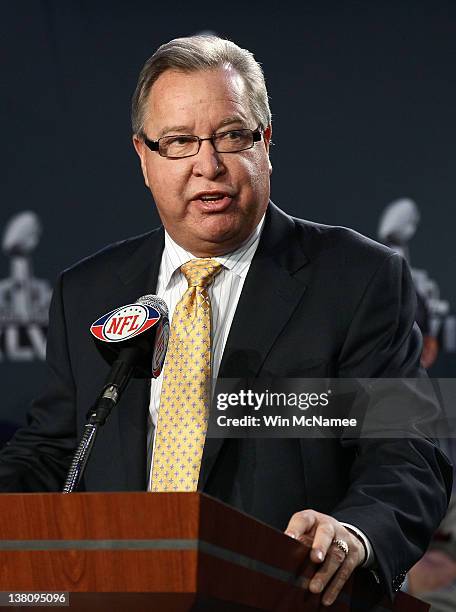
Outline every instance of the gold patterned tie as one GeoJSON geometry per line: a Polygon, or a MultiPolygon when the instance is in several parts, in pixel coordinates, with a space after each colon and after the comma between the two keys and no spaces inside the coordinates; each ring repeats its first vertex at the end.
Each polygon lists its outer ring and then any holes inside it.
{"type": "Polygon", "coordinates": [[[154,452],[151,485],[151,491],[196,491],[207,427],[211,379],[211,308],[207,288],[217,273],[221,271],[223,265],[212,259],[193,259],[180,267],[187,280],[188,288],[177,305],[173,315],[168,349],[164,371],[154,452]]]}

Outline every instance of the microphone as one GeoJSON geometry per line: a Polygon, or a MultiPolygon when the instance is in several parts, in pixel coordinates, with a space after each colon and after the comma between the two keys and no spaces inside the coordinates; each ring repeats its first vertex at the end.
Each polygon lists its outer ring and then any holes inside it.
{"type": "Polygon", "coordinates": [[[148,378],[159,376],[165,359],[169,336],[168,308],[164,300],[154,295],[146,295],[139,298],[135,303],[120,307],[102,316],[91,325],[90,329],[97,347],[103,358],[112,366],[101,393],[94,406],[87,414],[87,422],[72,461],[62,492],[69,493],[77,490],[83,475],[100,426],[104,424],[111,411],[118,402],[131,377],[148,378]]]}
{"type": "Polygon", "coordinates": [[[102,425],[115,405],[117,404],[131,377],[142,378],[156,378],[160,375],[165,359],[169,336],[168,308],[164,300],[154,295],[146,295],[139,298],[135,303],[122,306],[105,314],[94,322],[90,328],[95,343],[101,355],[111,368],[95,408],[90,411],[91,419],[102,425]]]}

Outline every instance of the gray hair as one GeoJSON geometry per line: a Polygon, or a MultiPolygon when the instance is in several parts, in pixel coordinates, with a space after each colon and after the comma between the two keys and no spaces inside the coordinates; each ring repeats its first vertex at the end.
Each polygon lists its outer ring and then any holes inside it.
{"type": "Polygon", "coordinates": [[[271,122],[271,114],[263,71],[251,52],[240,47],[231,41],[220,38],[216,36],[200,35],[183,38],[178,38],[160,46],[157,50],[146,62],[141,71],[132,100],[132,110],[131,114],[133,134],[143,135],[145,116],[145,108],[147,99],[152,86],[162,73],[169,69],[173,69],[188,72],[220,68],[226,66],[232,66],[244,80],[250,108],[254,118],[264,130],[271,122]]]}

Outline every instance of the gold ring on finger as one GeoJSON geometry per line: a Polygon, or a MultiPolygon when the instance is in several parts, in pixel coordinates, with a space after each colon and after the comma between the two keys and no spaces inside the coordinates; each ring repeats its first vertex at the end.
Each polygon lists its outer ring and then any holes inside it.
{"type": "Polygon", "coordinates": [[[345,556],[348,556],[349,552],[349,547],[346,541],[341,539],[334,539],[332,543],[337,546],[340,550],[344,552],[345,556]]]}

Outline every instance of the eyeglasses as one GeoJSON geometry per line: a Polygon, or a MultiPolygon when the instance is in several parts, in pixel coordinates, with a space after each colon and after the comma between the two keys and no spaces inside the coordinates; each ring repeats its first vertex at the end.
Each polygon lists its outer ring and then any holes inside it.
{"type": "Polygon", "coordinates": [[[216,151],[222,153],[235,153],[252,148],[254,144],[262,139],[262,132],[259,125],[255,130],[245,129],[236,129],[224,132],[219,132],[207,138],[203,138],[193,135],[174,135],[162,137],[155,141],[144,138],[144,142],[150,150],[158,152],[160,156],[172,159],[178,159],[193,156],[198,154],[202,142],[207,140],[211,142],[216,151]]]}

